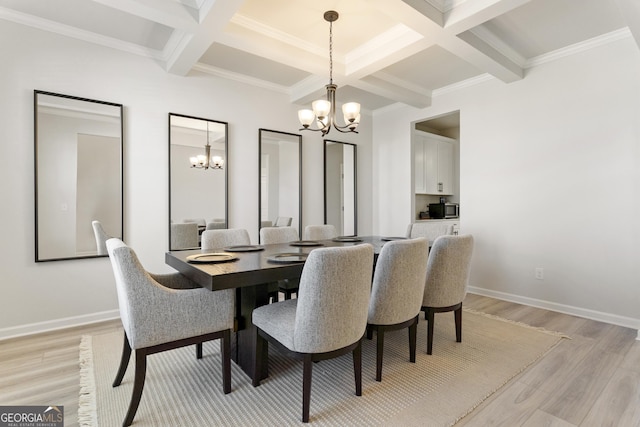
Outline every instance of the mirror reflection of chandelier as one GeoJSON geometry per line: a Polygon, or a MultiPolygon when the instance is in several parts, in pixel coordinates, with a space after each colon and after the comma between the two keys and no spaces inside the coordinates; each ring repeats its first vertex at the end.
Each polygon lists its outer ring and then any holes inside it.
{"type": "Polygon", "coordinates": [[[221,156],[215,156],[211,157],[211,146],[209,142],[209,123],[207,122],[205,153],[204,155],[199,155],[191,157],[190,158],[191,167],[205,170],[210,169],[223,169],[224,161],[221,156]]]}
{"type": "Polygon", "coordinates": [[[332,23],[338,19],[339,15],[336,11],[328,11],[324,13],[324,18],[330,25],[329,37],[330,79],[329,84],[325,86],[327,93],[327,100],[317,100],[312,103],[312,110],[307,109],[299,110],[298,115],[299,120],[303,127],[299,130],[321,131],[323,136],[330,132],[332,126],[339,131],[343,133],[353,132],[358,133],[356,130],[360,120],[360,104],[356,102],[350,102],[343,104],[342,108],[345,125],[339,127],[336,117],[335,94],[337,89],[337,85],[333,84],[332,72],[333,68],[332,45],[332,23]],[[315,119],[317,123],[317,128],[309,127],[315,119]]]}

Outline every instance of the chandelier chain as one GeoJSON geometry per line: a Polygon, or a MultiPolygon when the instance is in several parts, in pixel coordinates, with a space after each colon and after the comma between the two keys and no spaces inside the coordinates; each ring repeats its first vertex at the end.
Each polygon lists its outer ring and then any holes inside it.
{"type": "Polygon", "coordinates": [[[330,67],[330,84],[333,84],[333,73],[332,75],[333,65],[332,46],[333,46],[332,39],[332,22],[330,22],[329,41],[329,47],[330,67]]]}

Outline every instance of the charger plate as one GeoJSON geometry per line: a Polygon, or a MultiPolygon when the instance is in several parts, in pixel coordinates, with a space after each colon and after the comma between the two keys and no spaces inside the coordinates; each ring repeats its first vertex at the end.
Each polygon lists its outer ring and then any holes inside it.
{"type": "Polygon", "coordinates": [[[305,262],[309,254],[303,253],[280,253],[271,256],[267,258],[269,262],[278,263],[292,263],[305,262]]]}
{"type": "Polygon", "coordinates": [[[222,252],[215,253],[210,253],[196,254],[187,256],[186,260],[191,263],[220,263],[232,261],[238,259],[236,255],[228,253],[222,252]]]}

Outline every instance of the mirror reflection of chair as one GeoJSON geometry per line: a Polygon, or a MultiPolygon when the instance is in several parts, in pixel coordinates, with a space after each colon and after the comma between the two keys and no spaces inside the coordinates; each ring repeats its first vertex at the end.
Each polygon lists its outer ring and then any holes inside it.
{"type": "Polygon", "coordinates": [[[195,223],[199,226],[201,227],[205,227],[206,225],[206,220],[203,218],[186,218],[188,219],[183,219],[182,223],[195,223]]]}
{"type": "Polygon", "coordinates": [[[226,226],[225,222],[214,221],[212,222],[208,222],[206,226],[206,230],[213,230],[220,229],[224,229],[227,227],[226,226]]]}
{"type": "Polygon", "coordinates": [[[104,230],[100,221],[95,220],[92,221],[92,225],[96,242],[97,252],[98,255],[108,255],[106,246],[106,242],[110,237],[104,230]]]}
{"type": "Polygon", "coordinates": [[[268,227],[272,227],[273,226],[273,222],[269,220],[264,220],[260,222],[260,228],[268,227]]]}
{"type": "Polygon", "coordinates": [[[171,229],[171,245],[170,249],[173,250],[190,249],[199,247],[199,240],[198,225],[194,221],[189,223],[173,223],[170,225],[171,229]]]}
{"type": "Polygon", "coordinates": [[[368,338],[372,337],[373,330],[377,335],[376,370],[376,381],[381,381],[385,331],[409,328],[409,344],[410,362],[415,363],[418,316],[421,310],[421,304],[424,293],[428,253],[428,241],[422,237],[416,239],[393,241],[385,243],[377,259],[373,281],[369,309],[367,332],[368,338]]]}
{"type": "MultiPolygon", "coordinates": [[[[124,340],[121,361],[113,386],[119,386],[127,369],[132,349],[135,353],[135,375],[131,400],[123,425],[128,426],[132,423],[139,405],[145,383],[147,356],[163,351],[196,344],[196,358],[202,358],[202,342],[221,339],[221,353],[223,388],[225,395],[231,391],[231,363],[230,354],[231,332],[234,321],[234,290],[211,291],[200,287],[178,273],[158,275],[147,273],[140,263],[134,251],[118,239],[109,239],[106,244],[115,276],[120,313],[124,331],[124,340]]],[[[208,373],[203,370],[203,376],[208,373]]]]}
{"type": "MultiPolygon", "coordinates": [[[[291,357],[303,360],[303,388],[302,422],[309,422],[312,370],[313,362],[336,357],[352,352],[357,396],[362,395],[361,356],[361,344],[366,328],[373,262],[373,247],[367,243],[355,246],[318,248],[310,252],[303,268],[298,298],[267,305],[254,309],[252,316],[253,323],[257,328],[256,361],[261,361],[268,350],[266,340],[291,357]]],[[[260,386],[261,364],[256,362],[253,386],[260,386]]]]}
{"type": "Polygon", "coordinates": [[[456,334],[456,341],[461,343],[462,331],[462,302],[466,295],[474,240],[471,235],[456,235],[438,237],[434,242],[428,258],[426,280],[421,310],[425,312],[425,317],[428,323],[427,354],[432,354],[434,323],[434,313],[454,311],[456,334]]]}
{"type": "Polygon", "coordinates": [[[304,234],[304,240],[325,240],[332,239],[338,237],[337,231],[334,225],[326,224],[324,225],[309,225],[305,227],[304,234]]]}
{"type": "MultiPolygon", "coordinates": [[[[260,229],[260,241],[264,244],[277,244],[291,242],[299,240],[298,232],[295,228],[282,226],[284,227],[265,227],[260,229]]],[[[287,279],[277,281],[279,292],[283,293],[286,300],[290,299],[293,294],[298,292],[299,283],[299,279],[287,279]]]]}
{"type": "Polygon", "coordinates": [[[275,227],[287,227],[291,225],[292,221],[292,217],[277,217],[277,218],[274,224],[275,227]]]}

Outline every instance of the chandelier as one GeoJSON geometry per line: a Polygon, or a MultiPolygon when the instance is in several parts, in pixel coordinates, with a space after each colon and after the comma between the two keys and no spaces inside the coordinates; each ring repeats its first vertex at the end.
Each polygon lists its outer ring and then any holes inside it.
{"type": "Polygon", "coordinates": [[[356,102],[350,102],[343,104],[342,109],[345,126],[338,125],[335,113],[335,93],[338,85],[333,84],[332,33],[332,23],[338,19],[339,15],[336,11],[328,11],[324,13],[324,19],[330,24],[329,33],[329,57],[330,61],[329,84],[325,86],[327,93],[327,100],[322,99],[312,102],[312,110],[304,109],[298,111],[298,118],[303,127],[299,130],[321,131],[323,136],[330,132],[332,126],[339,131],[343,133],[353,132],[358,133],[356,130],[360,120],[360,104],[356,102]],[[315,119],[317,123],[317,128],[309,127],[315,119]]]}
{"type": "Polygon", "coordinates": [[[191,167],[205,170],[210,169],[223,169],[224,161],[221,156],[215,156],[211,157],[211,146],[209,142],[209,122],[207,122],[207,131],[206,136],[205,155],[198,155],[190,158],[191,167]]]}

